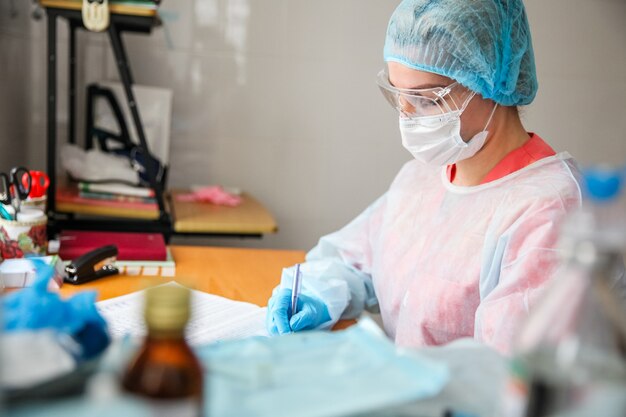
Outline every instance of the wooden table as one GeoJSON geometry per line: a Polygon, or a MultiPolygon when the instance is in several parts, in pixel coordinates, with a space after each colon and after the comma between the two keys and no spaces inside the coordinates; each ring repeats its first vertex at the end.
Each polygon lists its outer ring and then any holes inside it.
{"type": "MultiPolygon", "coordinates": [[[[174,280],[188,287],[239,301],[249,302],[265,307],[273,289],[280,281],[282,269],[304,260],[305,252],[293,250],[272,250],[183,246],[170,246],[176,265],[176,277],[152,277],[121,275],[108,277],[89,283],[77,286],[66,284],[61,288],[61,294],[66,297],[84,290],[94,290],[98,292],[98,300],[103,300],[123,295],[174,280]]],[[[354,324],[355,320],[342,320],[333,329],[342,329],[354,324]]]]}
{"type": "Polygon", "coordinates": [[[174,224],[173,229],[176,234],[204,234],[208,233],[237,234],[259,234],[274,233],[277,229],[277,224],[271,213],[261,203],[248,193],[241,193],[241,205],[234,207],[222,206],[205,203],[178,201],[177,196],[189,192],[184,190],[171,190],[168,196],[168,201],[174,224]]]}
{"type": "Polygon", "coordinates": [[[98,299],[103,300],[115,297],[174,280],[191,288],[236,300],[251,302],[261,306],[265,306],[273,288],[280,282],[282,268],[301,262],[304,258],[304,251],[226,248],[186,246],[170,246],[171,251],[176,264],[176,277],[153,277],[120,275],[108,277],[89,283],[77,286],[66,284],[61,288],[61,294],[66,296],[85,290],[94,290],[98,292],[98,299]]]}

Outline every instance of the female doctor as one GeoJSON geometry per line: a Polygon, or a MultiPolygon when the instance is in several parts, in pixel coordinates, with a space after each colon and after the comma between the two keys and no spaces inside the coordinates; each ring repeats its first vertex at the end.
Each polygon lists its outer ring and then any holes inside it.
{"type": "Polygon", "coordinates": [[[321,238],[301,266],[302,288],[296,314],[292,315],[290,302],[293,267],[284,270],[281,285],[276,288],[268,304],[267,327],[271,334],[332,327],[339,319],[356,318],[363,310],[380,311],[386,334],[401,346],[441,345],[461,337],[472,337],[503,352],[509,352],[514,334],[560,265],[556,248],[559,225],[569,211],[582,204],[575,163],[567,153],[556,153],[538,134],[527,132],[521,122],[517,106],[530,104],[535,96],[537,86],[531,37],[522,0],[405,0],[395,9],[388,26],[384,51],[386,67],[377,77],[383,95],[399,113],[399,127],[403,145],[414,157],[400,171],[386,193],[341,230],[321,238]]]}

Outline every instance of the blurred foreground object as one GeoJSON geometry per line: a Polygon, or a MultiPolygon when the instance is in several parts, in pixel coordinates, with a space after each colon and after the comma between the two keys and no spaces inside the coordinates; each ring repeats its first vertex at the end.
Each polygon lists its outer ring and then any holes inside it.
{"type": "Polygon", "coordinates": [[[66,300],[61,299],[59,294],[48,292],[47,288],[55,273],[54,265],[49,264],[38,258],[29,259],[36,268],[37,278],[32,286],[9,294],[3,297],[1,305],[2,309],[4,331],[9,335],[13,332],[28,331],[37,331],[48,329],[62,336],[70,336],[75,343],[75,348],[72,354],[78,359],[89,359],[99,354],[108,346],[109,338],[106,327],[106,323],[95,307],[96,292],[82,292],[66,300]]]}
{"type": "Polygon", "coordinates": [[[147,290],[145,308],[145,319],[148,334],[142,347],[137,355],[131,362],[123,377],[122,384],[125,390],[147,398],[159,415],[174,415],[182,417],[201,415],[202,407],[203,378],[201,365],[184,338],[184,330],[190,315],[190,291],[184,287],[161,286],[147,290]]]}
{"type": "MultiPolygon", "coordinates": [[[[197,353],[204,367],[204,415],[214,417],[248,416],[263,417],[289,416],[308,417],[359,415],[380,410],[383,416],[441,416],[444,408],[451,406],[488,417],[494,397],[492,388],[505,374],[505,361],[495,352],[472,340],[428,350],[428,354],[397,348],[369,318],[363,318],[355,325],[343,331],[332,332],[320,331],[305,332],[276,337],[252,337],[197,346],[197,353]],[[391,406],[411,407],[411,412],[390,414],[391,406]],[[468,381],[479,387],[467,396],[468,381]]],[[[109,377],[116,377],[136,347],[131,339],[115,340],[102,357],[99,367],[101,372],[88,382],[87,396],[51,404],[35,403],[26,405],[10,415],[15,417],[152,416],[182,416],[184,410],[176,409],[176,400],[145,401],[146,397],[117,391],[109,386],[109,377]]],[[[158,373],[146,375],[145,383],[162,381],[158,373]]]]}
{"type": "Polygon", "coordinates": [[[565,258],[563,268],[536,309],[532,312],[519,335],[516,356],[512,362],[512,375],[507,388],[504,416],[528,417],[557,416],[584,416],[623,417],[626,413],[626,316],[623,254],[626,248],[626,208],[622,184],[622,173],[605,167],[584,171],[586,198],[581,209],[571,215],[563,226],[560,245],[565,258]]]}
{"type": "Polygon", "coordinates": [[[32,258],[28,260],[36,269],[36,279],[32,286],[3,296],[0,305],[0,314],[2,318],[2,337],[0,341],[0,386],[5,392],[7,402],[12,403],[68,394],[80,389],[91,368],[82,365],[93,362],[108,345],[109,341],[106,324],[95,307],[95,293],[91,292],[80,293],[67,300],[60,299],[59,294],[47,291],[55,273],[54,265],[49,264],[44,258],[32,258]]]}
{"type": "Polygon", "coordinates": [[[437,396],[451,379],[451,372],[445,362],[425,357],[418,351],[397,348],[371,319],[364,318],[346,330],[336,332],[314,331],[295,333],[272,337],[257,337],[211,344],[198,349],[198,354],[208,370],[206,374],[208,388],[206,392],[210,399],[204,407],[205,415],[213,417],[236,416],[275,417],[279,415],[304,417],[327,416],[350,416],[428,399],[437,396]]]}

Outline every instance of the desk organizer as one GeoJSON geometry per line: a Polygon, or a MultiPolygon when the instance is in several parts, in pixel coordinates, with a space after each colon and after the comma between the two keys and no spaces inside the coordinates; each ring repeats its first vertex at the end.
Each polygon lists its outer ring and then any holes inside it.
{"type": "Polygon", "coordinates": [[[32,221],[17,221],[0,219],[0,259],[22,258],[28,255],[45,255],[47,248],[47,235],[46,231],[47,217],[32,221]]]}
{"type": "Polygon", "coordinates": [[[47,205],[46,203],[47,199],[46,195],[41,197],[33,198],[29,198],[25,200],[21,203],[23,207],[35,208],[40,210],[45,213],[47,209],[47,205]]]}

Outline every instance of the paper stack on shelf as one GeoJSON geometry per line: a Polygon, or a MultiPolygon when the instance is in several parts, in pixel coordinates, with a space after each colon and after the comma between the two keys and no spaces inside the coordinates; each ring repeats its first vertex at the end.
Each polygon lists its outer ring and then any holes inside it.
{"type": "Polygon", "coordinates": [[[77,186],[59,187],[57,191],[57,207],[59,211],[91,215],[145,219],[157,219],[159,214],[154,192],[151,188],[135,187],[120,184],[106,183],[101,184],[81,182],[77,186]]]}
{"type": "Polygon", "coordinates": [[[158,8],[158,3],[160,3],[160,0],[112,0],[110,4],[124,5],[138,7],[154,9],[158,8]]]}
{"type": "Polygon", "coordinates": [[[145,187],[138,187],[121,184],[109,183],[99,183],[79,182],[78,186],[79,192],[79,197],[83,198],[110,201],[116,201],[147,204],[156,204],[155,191],[145,187]]]}

